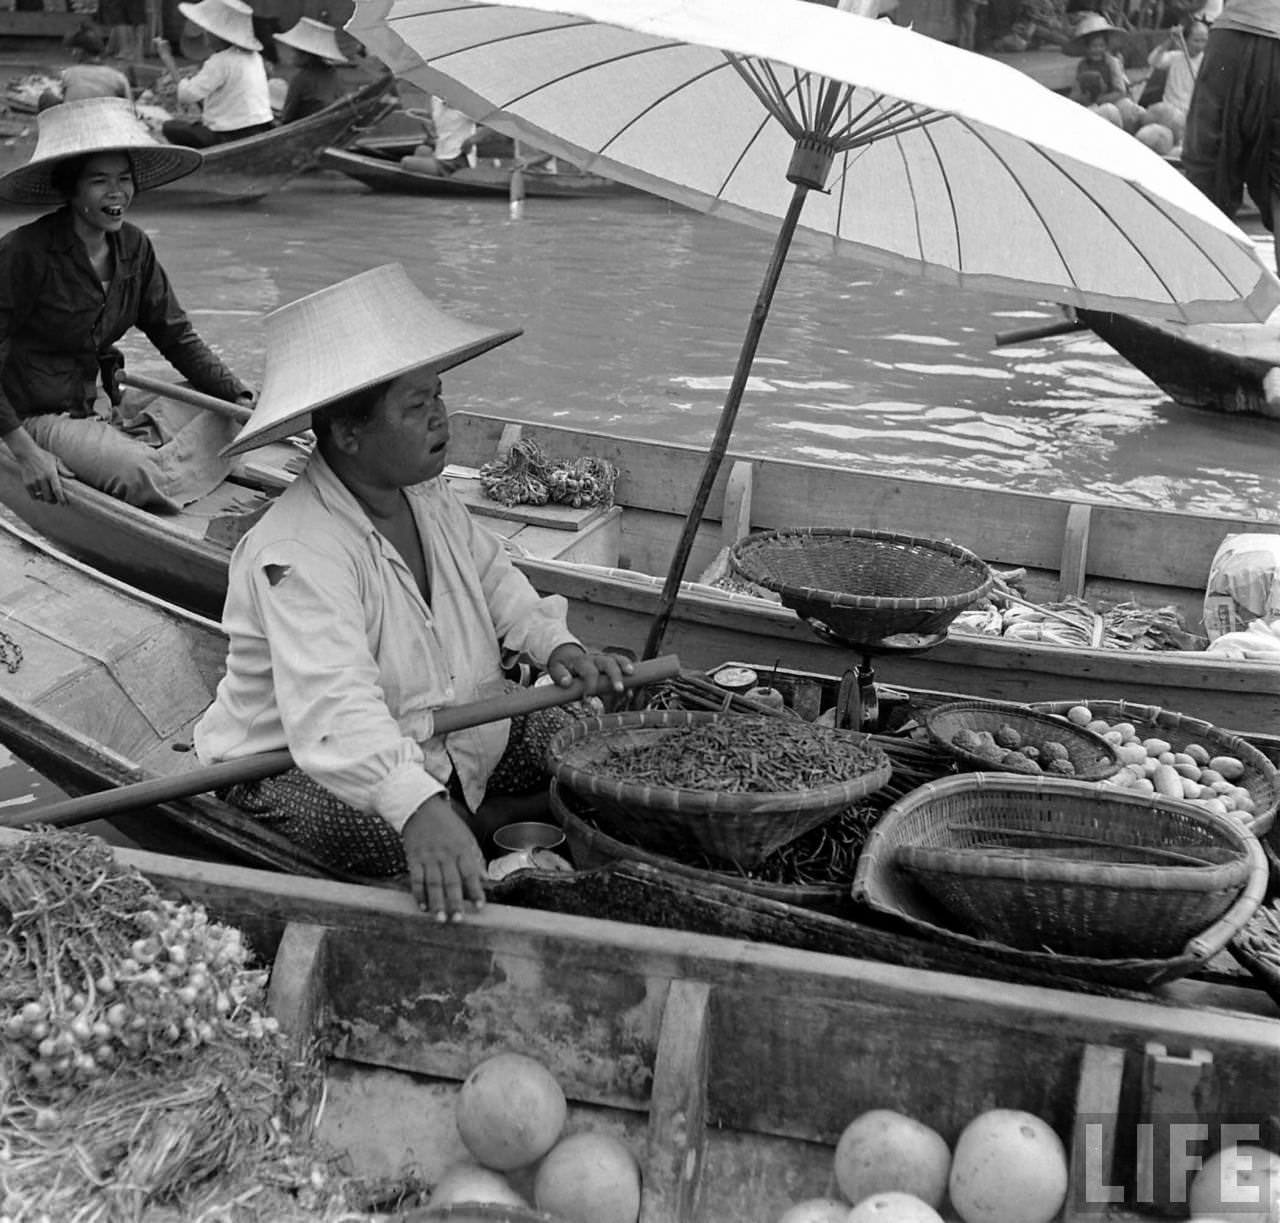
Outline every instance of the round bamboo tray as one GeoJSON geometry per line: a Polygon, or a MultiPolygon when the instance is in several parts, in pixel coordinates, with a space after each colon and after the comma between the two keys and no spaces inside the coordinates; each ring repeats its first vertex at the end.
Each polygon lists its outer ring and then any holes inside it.
{"type": "Polygon", "coordinates": [[[1116,773],[1122,767],[1116,748],[1099,735],[1059,718],[1019,705],[972,700],[950,702],[930,708],[924,715],[924,723],[932,739],[956,757],[969,770],[1024,772],[1033,775],[1046,769],[1028,770],[1011,769],[957,745],[955,740],[962,730],[995,733],[1006,726],[1016,730],[1024,742],[1036,743],[1052,740],[1061,744],[1073,769],[1070,777],[1084,781],[1099,781],[1116,773]]]}
{"type": "Polygon", "coordinates": [[[819,620],[844,640],[869,645],[903,634],[930,635],[942,632],[960,612],[986,595],[995,581],[989,566],[972,552],[952,543],[873,529],[806,528],[753,533],[736,543],[729,552],[732,565],[743,578],[777,593],[782,603],[803,618],[819,620]]]}
{"type": "Polygon", "coordinates": [[[1255,912],[1266,890],[1267,864],[1257,837],[1237,821],[1186,804],[1066,779],[970,772],[919,787],[894,805],[870,834],[855,871],[853,900],[902,920],[926,936],[1008,962],[1108,984],[1146,987],[1193,972],[1228,944],[1255,912]],[[1196,916],[1175,933],[1165,928],[1181,910],[1199,907],[1196,916]],[[948,885],[963,889],[961,900],[943,892],[948,885]]]}
{"type": "Polygon", "coordinates": [[[1139,732],[1150,731],[1145,737],[1159,737],[1169,742],[1175,751],[1183,751],[1188,744],[1201,743],[1213,755],[1236,756],[1246,767],[1239,784],[1253,796],[1256,810],[1251,814],[1242,816],[1242,822],[1257,836],[1264,839],[1264,848],[1276,869],[1280,867],[1272,837],[1267,836],[1273,826],[1280,803],[1280,772],[1260,750],[1240,737],[1200,719],[1154,706],[1121,700],[1082,700],[1034,703],[1031,709],[1065,719],[1066,712],[1075,705],[1085,705],[1108,723],[1131,722],[1139,732]]]}

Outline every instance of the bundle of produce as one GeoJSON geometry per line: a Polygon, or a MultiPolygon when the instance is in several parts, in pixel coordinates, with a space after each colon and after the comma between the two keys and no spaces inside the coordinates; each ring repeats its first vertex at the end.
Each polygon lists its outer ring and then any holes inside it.
{"type": "Polygon", "coordinates": [[[608,507],[613,504],[618,469],[609,461],[589,456],[570,460],[549,457],[535,441],[522,439],[512,445],[506,457],[486,464],[480,470],[481,485],[486,496],[508,507],[523,503],[541,505],[550,502],[579,508],[597,505],[608,507]]]}
{"type": "Polygon", "coordinates": [[[345,1185],[330,1160],[291,1133],[308,1115],[317,1077],[311,1064],[292,1062],[274,1020],[261,1013],[266,972],[253,966],[239,931],[209,921],[201,907],[164,901],[145,878],[116,864],[109,847],[96,838],[45,829],[0,849],[0,1146],[0,1217],[73,1223],[143,1219],[333,1220],[351,1217],[345,1185]]]}

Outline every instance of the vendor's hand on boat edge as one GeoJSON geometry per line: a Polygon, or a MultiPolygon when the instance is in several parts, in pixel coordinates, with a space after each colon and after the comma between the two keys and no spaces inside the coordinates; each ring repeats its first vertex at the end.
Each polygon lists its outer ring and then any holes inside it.
{"type": "Polygon", "coordinates": [[[606,653],[589,653],[577,645],[566,644],[555,648],[548,660],[546,670],[551,679],[560,687],[568,687],[577,679],[581,679],[587,694],[595,694],[600,677],[606,678],[614,692],[620,693],[624,691],[622,676],[634,673],[634,662],[622,656],[606,653]]]}
{"type": "Polygon", "coordinates": [[[31,450],[18,459],[23,485],[28,493],[34,500],[58,504],[66,504],[68,499],[62,485],[63,479],[73,479],[74,474],[65,463],[50,452],[38,446],[33,446],[31,450]]]}
{"type": "Polygon", "coordinates": [[[478,909],[483,907],[486,866],[483,854],[464,817],[445,794],[438,794],[425,801],[409,819],[402,834],[413,896],[421,909],[434,915],[437,921],[460,921],[467,899],[478,909]]]}

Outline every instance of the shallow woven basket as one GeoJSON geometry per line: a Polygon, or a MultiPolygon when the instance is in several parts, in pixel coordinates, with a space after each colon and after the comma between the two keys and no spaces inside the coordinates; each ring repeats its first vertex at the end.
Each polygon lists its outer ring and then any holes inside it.
{"type": "Polygon", "coordinates": [[[1017,731],[1024,742],[1039,744],[1052,740],[1062,744],[1074,769],[1074,780],[1097,781],[1113,775],[1122,767],[1115,746],[1096,734],[1067,721],[1020,705],[974,700],[962,700],[935,706],[924,714],[923,721],[932,739],[953,755],[965,768],[973,770],[1017,772],[956,745],[953,740],[961,730],[997,732],[1006,725],[1017,731]]]}
{"type": "Polygon", "coordinates": [[[1265,837],[1264,846],[1273,863],[1273,869],[1280,868],[1280,860],[1275,857],[1274,838],[1265,836],[1273,827],[1280,802],[1280,772],[1260,750],[1240,737],[1200,719],[1148,705],[1118,700],[1081,700],[1077,701],[1039,702],[1029,707],[1034,710],[1064,718],[1069,709],[1077,705],[1088,706],[1095,715],[1111,723],[1131,722],[1142,738],[1157,737],[1168,741],[1175,751],[1183,751],[1188,744],[1200,743],[1213,755],[1234,755],[1245,765],[1245,771],[1238,784],[1249,791],[1257,808],[1252,814],[1241,818],[1257,837],[1265,837]]]}
{"type": "Polygon", "coordinates": [[[1237,821],[1186,804],[1066,779],[970,772],[921,786],[894,805],[872,832],[859,859],[852,890],[855,901],[901,919],[928,936],[985,952],[999,960],[1112,984],[1150,986],[1195,970],[1224,948],[1256,910],[1266,890],[1267,864],[1257,838],[1237,821]],[[1207,860],[1204,867],[1189,865],[1184,858],[1207,860]]]}
{"type": "Polygon", "coordinates": [[[722,872],[700,869],[613,837],[589,823],[587,817],[597,818],[597,812],[581,798],[564,789],[553,779],[550,784],[549,801],[552,820],[564,831],[567,848],[576,870],[589,870],[617,860],[640,862],[683,878],[731,887],[749,894],[831,914],[844,914],[849,907],[848,884],[782,884],[748,878],[731,867],[722,872]]]}
{"type": "Polygon", "coordinates": [[[989,567],[973,553],[953,543],[876,530],[808,528],[752,533],[731,548],[731,564],[743,578],[778,594],[783,604],[803,618],[815,618],[849,641],[871,644],[899,634],[934,634],[943,631],[959,613],[986,595],[995,580],[989,567]]]}
{"type": "Polygon", "coordinates": [[[859,737],[819,727],[808,727],[829,740],[831,753],[854,750],[874,761],[871,767],[853,779],[807,789],[769,793],[665,788],[631,782],[610,775],[601,768],[614,747],[637,750],[683,727],[708,723],[737,715],[673,710],[650,710],[579,719],[552,737],[547,753],[547,770],[564,787],[592,801],[602,828],[657,853],[672,855],[697,850],[742,867],[754,866],[778,849],[885,785],[891,776],[891,762],[881,749],[859,737]]]}

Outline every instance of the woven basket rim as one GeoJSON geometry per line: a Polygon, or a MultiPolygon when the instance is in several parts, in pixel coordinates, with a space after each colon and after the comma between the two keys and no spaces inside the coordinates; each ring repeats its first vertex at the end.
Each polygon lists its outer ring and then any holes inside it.
{"type": "Polygon", "coordinates": [[[930,782],[912,791],[888,810],[870,834],[856,866],[852,892],[854,902],[906,922],[926,936],[1011,963],[1041,968],[1058,974],[1149,987],[1188,974],[1223,950],[1259,907],[1265,895],[1268,879],[1267,861],[1257,837],[1243,824],[1228,821],[1228,830],[1243,837],[1251,870],[1242,891],[1224,914],[1187,942],[1179,954],[1163,958],[1132,956],[1109,959],[1053,952],[1022,949],[948,928],[902,906],[887,890],[883,879],[894,869],[893,854],[884,850],[895,812],[910,801],[913,807],[939,792],[995,786],[1030,793],[1041,789],[1090,796],[1149,806],[1175,805],[1181,814],[1187,803],[1111,790],[1073,779],[1001,773],[964,773],[930,782]]]}
{"type": "Polygon", "coordinates": [[[1110,777],[1120,771],[1122,763],[1116,746],[1098,734],[1058,716],[1024,705],[977,699],[962,699],[944,703],[926,710],[922,717],[926,729],[934,741],[957,757],[980,771],[996,772],[1003,771],[995,764],[957,747],[940,733],[936,724],[946,716],[970,709],[1008,714],[1014,719],[1066,732],[1077,740],[1095,746],[1107,762],[1064,780],[1097,781],[1110,777]]]}
{"type": "Polygon", "coordinates": [[[1225,862],[1206,862],[1200,865],[1145,863],[1091,862],[1079,859],[1038,857],[1033,850],[1007,851],[985,847],[901,845],[894,854],[895,861],[913,872],[945,874],[978,882],[984,879],[1042,884],[1070,884],[1113,890],[1120,888],[1198,893],[1218,891],[1243,881],[1236,877],[1247,875],[1247,855],[1242,845],[1234,858],[1225,862]]]}
{"type": "MultiPolygon", "coordinates": [[[[848,780],[811,788],[766,792],[732,792],[654,786],[611,778],[564,761],[563,755],[567,748],[591,735],[638,729],[676,729],[685,725],[708,725],[728,717],[755,717],[762,716],[708,711],[649,710],[610,714],[578,719],[555,734],[547,746],[547,765],[552,777],[572,791],[604,797],[620,803],[630,802],[693,815],[723,812],[765,812],[783,807],[787,810],[810,810],[834,806],[838,809],[883,786],[892,774],[892,764],[884,750],[868,739],[849,737],[849,744],[874,758],[875,766],[848,780]]],[[[823,735],[828,729],[807,724],[816,734],[823,735]]],[[[838,739],[842,732],[832,731],[831,737],[838,739]]]]}
{"type": "Polygon", "coordinates": [[[965,608],[982,597],[993,587],[995,577],[987,563],[970,550],[953,542],[870,528],[784,528],[751,533],[730,547],[729,560],[743,577],[786,598],[826,604],[836,607],[873,610],[942,611],[965,608]],[[816,587],[793,585],[762,573],[747,564],[746,558],[770,541],[787,538],[807,537],[854,538],[926,548],[961,561],[986,577],[969,591],[946,595],[907,597],[859,595],[816,587]]]}
{"type": "Polygon", "coordinates": [[[1225,742],[1238,752],[1242,761],[1256,769],[1270,789],[1270,803],[1246,821],[1248,828],[1262,838],[1272,829],[1280,810],[1280,770],[1262,751],[1234,732],[1194,716],[1152,705],[1119,699],[1086,699],[1030,703],[1029,708],[1065,720],[1066,711],[1075,705],[1083,705],[1095,711],[1115,712],[1159,726],[1225,742]],[[1171,720],[1175,726],[1167,725],[1171,720]]]}

